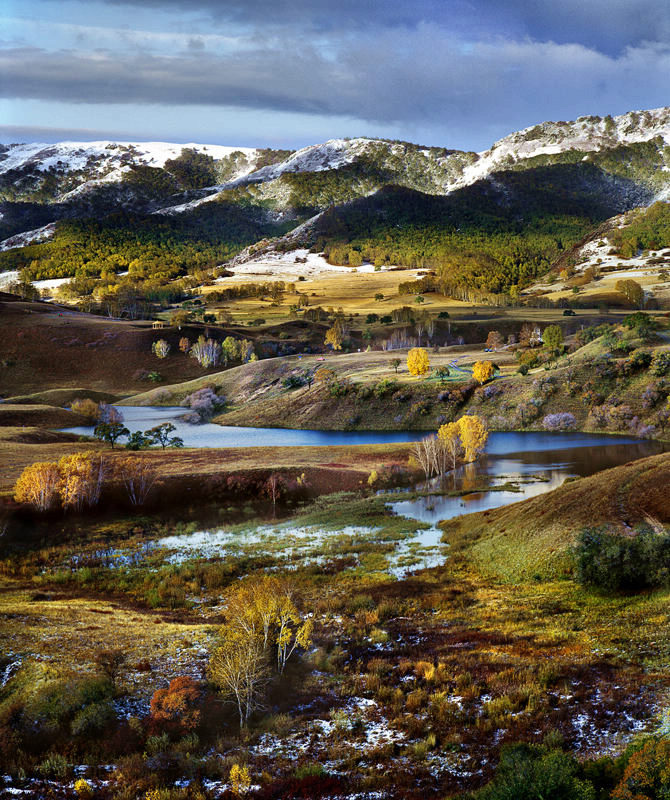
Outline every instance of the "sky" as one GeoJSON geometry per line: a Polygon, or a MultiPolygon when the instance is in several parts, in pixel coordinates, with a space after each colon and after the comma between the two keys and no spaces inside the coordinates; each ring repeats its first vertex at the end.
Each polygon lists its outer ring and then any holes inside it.
{"type": "Polygon", "coordinates": [[[586,114],[603,115],[670,105],[670,0],[2,0],[0,7],[0,142],[115,139],[119,140],[189,142],[292,149],[338,137],[376,136],[464,150],[483,150],[508,133],[547,120],[570,120],[586,114]]]}

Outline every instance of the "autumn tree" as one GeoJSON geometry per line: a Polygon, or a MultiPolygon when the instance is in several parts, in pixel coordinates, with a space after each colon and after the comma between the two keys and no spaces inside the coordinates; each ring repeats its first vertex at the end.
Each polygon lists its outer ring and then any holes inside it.
{"type": "Polygon", "coordinates": [[[85,417],[92,423],[98,419],[99,413],[99,404],[88,398],[84,398],[82,399],[76,399],[72,401],[70,407],[72,411],[85,417]]]}
{"type": "Polygon", "coordinates": [[[429,357],[425,348],[413,348],[408,352],[407,361],[407,367],[410,374],[414,376],[421,376],[425,374],[429,371],[429,357]]]}
{"type": "Polygon", "coordinates": [[[650,737],[631,755],[620,782],[611,794],[612,800],[664,800],[670,796],[670,739],[650,737]]]}
{"type": "Polygon", "coordinates": [[[190,346],[190,340],[186,337],[181,337],[179,341],[179,348],[182,353],[188,353],[190,346]]]}
{"type": "Polygon", "coordinates": [[[631,279],[624,279],[616,281],[615,285],[615,290],[623,294],[632,305],[636,307],[640,307],[643,305],[644,297],[644,291],[639,283],[631,279]]]}
{"type": "Polygon", "coordinates": [[[140,506],[144,504],[150,491],[158,477],[158,472],[149,459],[138,457],[127,457],[118,459],[114,463],[115,477],[123,483],[132,506],[140,506]]]}
{"type": "Polygon", "coordinates": [[[263,487],[263,491],[271,501],[274,508],[285,488],[283,477],[277,473],[272,473],[268,478],[263,487]]]}
{"type": "Polygon", "coordinates": [[[335,371],[326,367],[319,367],[316,371],[314,376],[316,383],[323,385],[327,385],[331,383],[336,379],[336,375],[335,371]]]}
{"type": "Polygon", "coordinates": [[[463,451],[463,443],[461,439],[461,425],[457,422],[449,422],[440,427],[437,434],[447,455],[452,470],[456,469],[460,457],[463,451]]]}
{"type": "Polygon", "coordinates": [[[233,336],[228,336],[223,340],[222,349],[223,356],[226,362],[238,360],[239,354],[238,342],[233,336]]]}
{"type": "Polygon", "coordinates": [[[94,507],[99,501],[107,471],[107,464],[102,456],[89,453],[79,453],[63,456],[58,463],[58,468],[60,479],[58,490],[64,510],[72,508],[79,512],[84,506],[94,507]]]}
{"type": "Polygon", "coordinates": [[[466,462],[470,462],[475,461],[480,453],[484,450],[488,437],[488,431],[483,420],[477,416],[473,415],[468,415],[461,417],[458,421],[459,431],[460,437],[464,451],[464,458],[466,462]]]}
{"type": "Polygon", "coordinates": [[[159,689],[154,692],[150,705],[151,725],[154,729],[165,730],[177,735],[184,735],[196,729],[201,719],[201,709],[203,694],[201,689],[194,679],[188,676],[182,676],[173,679],[167,688],[159,689]]]}
{"type": "Polygon", "coordinates": [[[477,361],[473,368],[473,378],[482,385],[494,377],[495,370],[493,363],[489,361],[477,361]]]}
{"type": "Polygon", "coordinates": [[[336,319],[332,327],[327,330],[325,337],[324,343],[330,346],[334,350],[341,350],[343,341],[343,330],[339,320],[336,319]]]}
{"type": "Polygon", "coordinates": [[[555,353],[562,351],[564,342],[562,329],[557,325],[550,325],[545,328],[542,335],[544,346],[552,352],[555,353]]]}
{"type": "Polygon", "coordinates": [[[185,309],[179,309],[171,313],[170,318],[170,324],[180,329],[183,325],[187,324],[190,318],[190,312],[185,309]]]}
{"type": "Polygon", "coordinates": [[[16,483],[14,497],[17,502],[31,504],[37,511],[44,512],[50,509],[56,501],[60,482],[60,476],[56,462],[37,462],[25,468],[16,483]]]}
{"type": "Polygon", "coordinates": [[[247,580],[235,586],[226,596],[226,621],[221,630],[221,643],[210,660],[210,674],[212,679],[237,706],[241,728],[254,711],[261,706],[263,690],[269,678],[269,662],[274,660],[281,675],[289,658],[298,647],[307,648],[311,641],[312,620],[303,620],[297,608],[291,584],[273,576],[265,576],[247,580]]]}
{"type": "Polygon", "coordinates": [[[152,351],[158,358],[162,359],[166,358],[170,351],[170,345],[165,339],[160,339],[152,343],[152,351]]]}
{"type": "Polygon", "coordinates": [[[221,691],[224,697],[230,698],[237,708],[241,729],[253,713],[262,706],[264,689],[270,677],[268,666],[267,655],[258,637],[246,636],[233,628],[224,625],[221,637],[221,645],[213,652],[209,665],[209,674],[212,681],[221,691]]]}
{"type": "Polygon", "coordinates": [[[275,587],[273,594],[273,604],[275,612],[275,618],[276,636],[275,640],[278,672],[282,674],[289,659],[298,646],[306,650],[311,642],[312,623],[311,618],[303,621],[294,601],[294,593],[290,584],[286,582],[279,582],[275,587]]]}
{"type": "Polygon", "coordinates": [[[123,415],[119,409],[111,405],[104,402],[100,402],[98,408],[98,422],[113,423],[122,423],[124,419],[123,415]]]}
{"type": "Polygon", "coordinates": [[[196,342],[190,347],[189,355],[197,360],[200,366],[207,369],[218,365],[221,359],[222,348],[220,343],[212,339],[206,339],[201,335],[196,342]]]}
{"type": "Polygon", "coordinates": [[[486,342],[486,347],[493,350],[496,350],[504,345],[504,339],[500,332],[495,330],[491,330],[488,334],[486,342]]]}
{"type": "Polygon", "coordinates": [[[394,368],[396,375],[401,364],[401,359],[398,358],[394,358],[390,360],[390,365],[394,368]]]}

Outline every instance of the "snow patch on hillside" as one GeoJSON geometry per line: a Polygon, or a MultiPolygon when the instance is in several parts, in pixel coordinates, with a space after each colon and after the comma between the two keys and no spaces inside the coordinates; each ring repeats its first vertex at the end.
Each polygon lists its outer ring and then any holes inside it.
{"type": "Polygon", "coordinates": [[[576,150],[587,153],[614,147],[618,145],[645,142],[660,136],[666,144],[670,144],[670,106],[638,112],[633,111],[613,118],[582,117],[572,122],[545,122],[513,133],[493,144],[489,150],[479,152],[477,162],[465,167],[461,178],[453,188],[459,188],[485,178],[493,172],[530,158],[543,155],[555,155],[571,150],[576,150]]]}
{"type": "Polygon", "coordinates": [[[178,157],[183,149],[192,149],[209,155],[217,160],[225,158],[235,152],[240,151],[248,158],[253,158],[257,152],[255,148],[197,144],[197,143],[180,144],[161,142],[122,142],[106,140],[93,142],[78,142],[66,141],[53,144],[43,143],[34,143],[10,145],[4,155],[0,154],[0,174],[28,165],[42,171],[60,167],[68,171],[75,171],[89,169],[93,160],[100,160],[100,169],[123,161],[155,167],[163,167],[166,161],[178,157]]]}
{"type": "Polygon", "coordinates": [[[52,222],[42,227],[21,233],[8,238],[0,242],[0,252],[20,247],[45,241],[53,237],[55,230],[55,223],[52,222]]]}
{"type": "Polygon", "coordinates": [[[267,166],[249,174],[244,180],[248,182],[268,182],[276,179],[286,172],[311,172],[338,169],[356,160],[365,150],[369,145],[374,143],[378,140],[364,138],[350,139],[334,139],[321,144],[308,146],[299,150],[280,163],[267,166]]]}

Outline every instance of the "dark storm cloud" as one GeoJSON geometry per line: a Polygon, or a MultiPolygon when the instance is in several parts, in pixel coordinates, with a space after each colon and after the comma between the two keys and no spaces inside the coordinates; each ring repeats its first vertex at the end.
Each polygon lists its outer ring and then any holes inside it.
{"type": "Polygon", "coordinates": [[[345,30],[373,30],[397,27],[412,27],[422,22],[437,23],[451,31],[476,37],[501,35],[516,38],[524,37],[560,43],[579,43],[613,55],[628,46],[647,41],[668,41],[670,37],[670,2],[666,0],[413,0],[304,0],[103,0],[110,5],[126,5],[184,13],[196,11],[205,12],[215,20],[252,26],[291,26],[297,29],[335,32],[345,30]]]}
{"type": "Polygon", "coordinates": [[[113,53],[50,52],[34,47],[0,51],[0,96],[74,102],[228,106],[351,117],[384,123],[421,121],[432,124],[469,120],[473,126],[494,119],[510,119],[510,128],[544,119],[662,105],[667,102],[670,49],[659,44],[630,49],[616,60],[583,46],[500,40],[463,47],[458,39],[448,39],[436,25],[421,25],[413,32],[389,30],[360,46],[344,46],[337,57],[322,55],[317,49],[298,40],[284,40],[281,50],[263,47],[222,56],[199,52],[170,57],[140,53],[119,60],[113,53]]]}

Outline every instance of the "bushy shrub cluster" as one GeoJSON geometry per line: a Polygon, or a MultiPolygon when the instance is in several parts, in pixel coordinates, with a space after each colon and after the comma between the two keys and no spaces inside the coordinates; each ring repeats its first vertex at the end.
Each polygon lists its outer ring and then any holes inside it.
{"type": "Polygon", "coordinates": [[[542,422],[544,428],[548,431],[563,431],[574,430],[576,426],[576,418],[572,413],[566,412],[560,412],[546,415],[542,422]]]}
{"type": "Polygon", "coordinates": [[[581,532],[574,550],[576,577],[579,583],[608,591],[631,591],[670,585],[670,534],[654,530],[648,526],[641,526],[629,535],[614,531],[606,527],[588,528],[581,532]]]}

